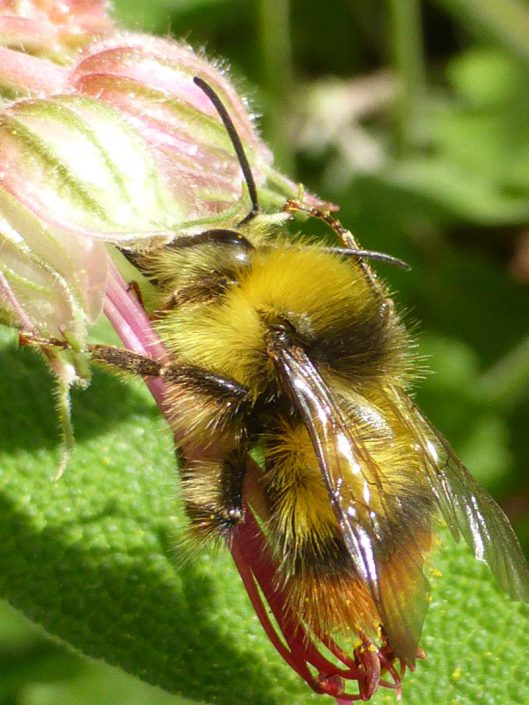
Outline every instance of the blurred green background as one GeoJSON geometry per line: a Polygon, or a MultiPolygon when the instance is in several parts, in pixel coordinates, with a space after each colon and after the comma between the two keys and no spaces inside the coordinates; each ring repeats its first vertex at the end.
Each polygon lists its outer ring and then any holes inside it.
{"type": "MultiPolygon", "coordinates": [[[[380,267],[417,330],[419,349],[431,371],[418,390],[419,403],[449,439],[483,485],[496,496],[510,517],[525,548],[529,552],[529,180],[529,2],[522,0],[332,0],[149,0],[119,0],[115,14],[130,27],[182,37],[212,57],[227,59],[236,81],[262,116],[262,130],[284,171],[321,196],[340,205],[340,217],[366,247],[402,257],[414,267],[411,273],[380,267]]],[[[184,702],[106,666],[79,657],[50,640],[11,608],[0,604],[0,705],[76,705],[173,704],[184,702]]]]}

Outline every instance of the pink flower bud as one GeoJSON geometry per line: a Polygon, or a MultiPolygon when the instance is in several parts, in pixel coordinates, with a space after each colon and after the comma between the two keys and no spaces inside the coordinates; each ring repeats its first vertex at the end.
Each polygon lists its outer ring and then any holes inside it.
{"type": "Polygon", "coordinates": [[[54,0],[0,0],[0,44],[55,59],[62,63],[79,48],[96,37],[105,35],[113,30],[113,24],[106,11],[108,5],[101,0],[62,0],[58,2],[54,0]]]}
{"type": "Polygon", "coordinates": [[[0,0],[0,89],[8,92],[9,97],[26,95],[35,96],[51,95],[64,89],[68,73],[66,66],[73,60],[80,48],[95,40],[112,33],[114,26],[106,11],[107,5],[101,0],[63,0],[59,2],[48,0],[0,0]]]}
{"type": "Polygon", "coordinates": [[[282,182],[293,194],[295,186],[283,179],[272,169],[272,155],[257,133],[248,109],[221,70],[183,44],[141,35],[125,35],[110,38],[89,48],[72,73],[70,83],[76,92],[92,96],[117,108],[142,135],[150,146],[159,169],[166,177],[176,198],[194,202],[188,218],[202,218],[209,213],[222,213],[241,200],[244,183],[241,168],[226,130],[210,100],[192,81],[197,75],[209,84],[221,98],[244,145],[257,185],[264,188],[269,180],[282,182]]]}
{"type": "MultiPolygon", "coordinates": [[[[86,339],[86,327],[101,313],[106,284],[107,252],[102,242],[137,243],[162,235],[167,239],[185,216],[187,205],[172,198],[159,174],[147,145],[138,133],[126,123],[118,112],[92,98],[72,95],[63,95],[48,99],[16,101],[0,114],[0,212],[6,223],[0,230],[1,261],[0,268],[11,291],[11,297],[4,296],[4,305],[13,317],[13,295],[21,309],[28,313],[32,331],[48,338],[68,334],[79,340],[86,339]],[[47,282],[45,289],[35,289],[21,283],[42,278],[41,287],[47,282]]],[[[28,320],[19,320],[19,326],[28,327],[28,320]]]]}

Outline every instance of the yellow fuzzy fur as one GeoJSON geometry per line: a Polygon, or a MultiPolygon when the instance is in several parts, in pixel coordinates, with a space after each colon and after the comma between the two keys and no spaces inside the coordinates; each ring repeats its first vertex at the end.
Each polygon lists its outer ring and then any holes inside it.
{"type": "Polygon", "coordinates": [[[194,364],[230,378],[247,387],[256,396],[262,384],[273,376],[272,364],[266,355],[265,342],[266,325],[279,322],[285,316],[300,330],[317,335],[320,328],[330,325],[337,315],[346,315],[361,320],[380,305],[379,299],[358,268],[336,255],[324,251],[320,248],[291,246],[258,251],[253,258],[251,268],[240,272],[238,285],[229,290],[217,303],[196,304],[192,307],[182,307],[169,312],[161,325],[164,340],[177,358],[188,364],[194,364]]]}

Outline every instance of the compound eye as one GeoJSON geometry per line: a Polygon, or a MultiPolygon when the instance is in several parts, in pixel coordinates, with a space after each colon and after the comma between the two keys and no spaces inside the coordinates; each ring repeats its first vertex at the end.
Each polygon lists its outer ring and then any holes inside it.
{"type": "Polygon", "coordinates": [[[236,230],[224,229],[210,229],[196,235],[184,236],[175,238],[167,247],[174,249],[179,249],[193,247],[211,243],[231,247],[240,248],[246,252],[255,249],[246,237],[236,230]]]}

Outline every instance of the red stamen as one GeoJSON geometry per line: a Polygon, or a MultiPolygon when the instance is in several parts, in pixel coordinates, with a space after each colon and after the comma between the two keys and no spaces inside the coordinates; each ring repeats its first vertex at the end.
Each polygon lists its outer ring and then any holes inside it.
{"type": "Polygon", "coordinates": [[[233,557],[257,615],[272,643],[283,658],[316,692],[330,695],[337,700],[338,705],[361,700],[367,702],[380,686],[394,690],[401,694],[401,677],[393,665],[396,656],[390,645],[384,640],[380,649],[365,634],[359,634],[363,644],[354,650],[354,658],[348,657],[328,635],[309,633],[288,607],[288,596],[281,587],[281,577],[278,573],[273,557],[262,533],[251,511],[247,509],[245,519],[238,527],[234,535],[231,547],[233,557]],[[330,661],[318,650],[318,643],[325,648],[339,661],[345,665],[345,669],[330,661]],[[346,681],[352,680],[358,683],[358,693],[345,693],[346,681]],[[391,676],[393,682],[381,679],[382,670],[391,676]],[[269,617],[267,606],[273,614],[276,624],[269,617]],[[318,671],[315,677],[310,667],[318,671]]]}
{"type": "MultiPolygon", "coordinates": [[[[235,562],[257,615],[265,631],[276,649],[284,659],[309,685],[313,678],[303,658],[296,658],[293,652],[286,647],[279,637],[275,628],[269,618],[258,587],[259,586],[270,605],[267,587],[271,584],[270,579],[273,574],[273,563],[268,564],[272,567],[258,570],[258,564],[264,562],[260,560],[255,560],[256,555],[261,557],[264,546],[259,547],[255,545],[257,536],[251,529],[259,530],[255,523],[246,521],[238,529],[232,543],[231,550],[235,562]]],[[[248,517],[251,512],[246,512],[248,517]]]]}

